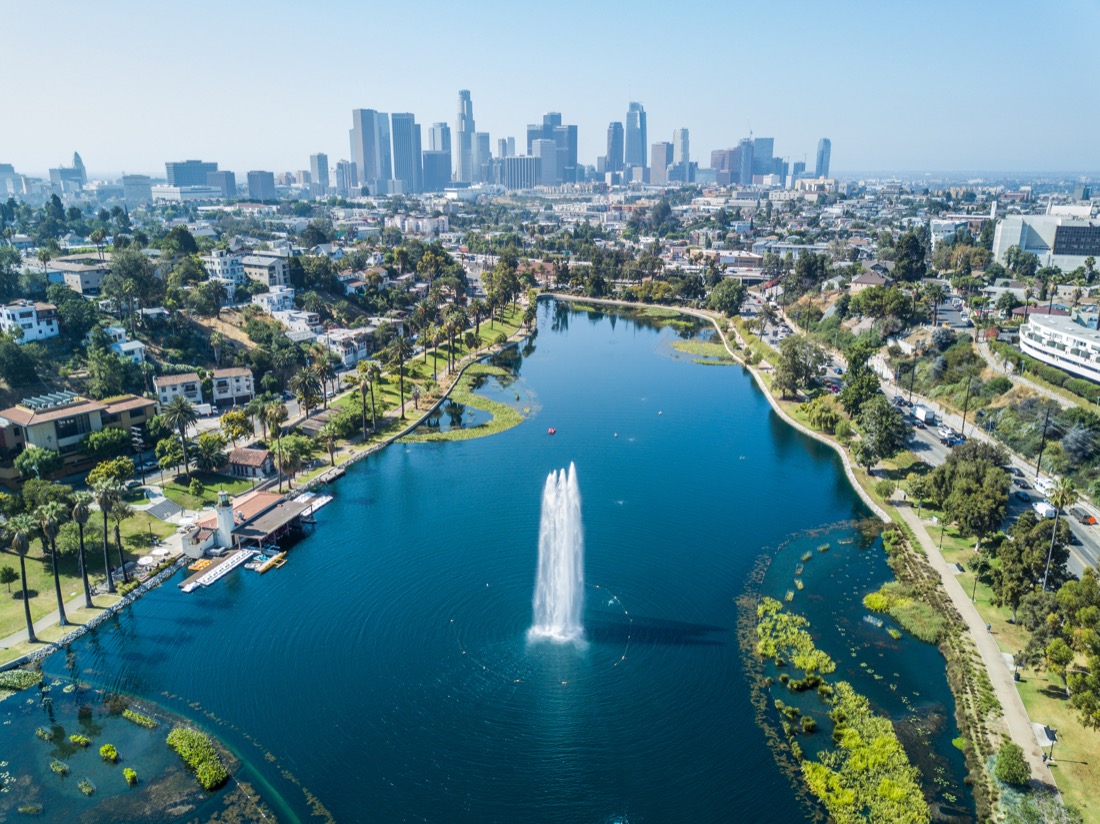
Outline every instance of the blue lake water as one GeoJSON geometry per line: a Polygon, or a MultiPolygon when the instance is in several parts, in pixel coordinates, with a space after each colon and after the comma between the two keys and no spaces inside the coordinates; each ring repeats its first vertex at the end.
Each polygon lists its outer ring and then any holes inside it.
{"type": "MultiPolygon", "coordinates": [[[[828,540],[832,549],[807,561],[790,608],[810,616],[820,645],[838,661],[838,670],[895,720],[930,719],[911,739],[926,755],[928,779],[968,807],[944,665],[935,649],[865,623],[859,598],[890,577],[878,540],[860,541],[851,523],[868,515],[832,451],[784,426],[741,368],[700,365],[672,348],[678,331],[543,302],[537,338],[511,361],[518,375],[512,384],[487,383],[487,394],[534,411],[523,425],[489,438],[455,443],[395,445],[349,469],[313,533],[295,546],[285,567],[262,577],[241,569],[209,589],[185,595],[169,582],[72,647],[71,665],[89,683],[158,702],[216,733],[243,760],[242,777],[255,783],[282,819],[309,819],[313,798],[339,821],[542,822],[804,821],[808,812],[772,756],[754,711],[737,635],[738,603],[763,556],[772,564],[754,587],[779,597],[791,587],[801,553],[828,540]],[[586,534],[586,647],[526,644],[535,573],[541,490],[548,473],[572,461],[578,469],[586,534]]],[[[61,677],[70,671],[60,654],[46,661],[46,671],[61,677]]]]}

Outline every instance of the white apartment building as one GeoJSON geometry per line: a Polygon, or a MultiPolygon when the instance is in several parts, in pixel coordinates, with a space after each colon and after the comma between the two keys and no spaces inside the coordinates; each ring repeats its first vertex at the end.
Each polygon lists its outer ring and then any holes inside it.
{"type": "Polygon", "coordinates": [[[213,370],[212,377],[214,404],[220,407],[238,405],[247,403],[255,396],[252,370],[245,368],[231,367],[213,370]]]}
{"type": "Polygon", "coordinates": [[[1090,380],[1100,382],[1100,332],[1081,325],[1069,317],[1031,314],[1020,330],[1020,345],[1024,353],[1045,363],[1090,380]]]}
{"type": "Polygon", "coordinates": [[[224,249],[214,249],[211,254],[200,257],[202,262],[210,278],[232,283],[237,286],[244,283],[247,276],[240,257],[224,249]]]}
{"type": "Polygon", "coordinates": [[[182,396],[186,398],[193,404],[203,404],[201,382],[197,373],[188,373],[155,377],[154,381],[158,402],[162,408],[175,397],[182,396]]]}
{"type": "Polygon", "coordinates": [[[355,329],[333,329],[323,334],[318,336],[317,340],[340,359],[345,369],[352,369],[360,362],[368,358],[373,348],[374,342],[374,327],[362,327],[355,329]]]}
{"type": "MultiPolygon", "coordinates": [[[[306,333],[311,337],[320,333],[323,328],[320,322],[320,317],[317,313],[295,309],[277,310],[270,314],[278,321],[291,333],[306,333]]],[[[301,341],[306,338],[297,338],[301,341]]]]}
{"type": "Polygon", "coordinates": [[[252,303],[259,305],[262,309],[270,314],[279,311],[288,311],[294,309],[294,301],[295,289],[284,286],[272,287],[266,292],[252,296],[252,303]]]}
{"type": "Polygon", "coordinates": [[[32,341],[38,341],[58,336],[59,332],[57,308],[51,304],[26,300],[19,300],[0,307],[0,333],[15,333],[17,342],[21,344],[32,341]]]}

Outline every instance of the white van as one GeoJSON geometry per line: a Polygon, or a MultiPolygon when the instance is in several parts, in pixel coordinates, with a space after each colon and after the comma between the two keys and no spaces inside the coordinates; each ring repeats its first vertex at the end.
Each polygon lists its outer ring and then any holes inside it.
{"type": "Polygon", "coordinates": [[[1057,513],[1056,509],[1049,503],[1045,501],[1038,501],[1033,504],[1034,509],[1040,518],[1052,519],[1056,517],[1057,513]]]}
{"type": "Polygon", "coordinates": [[[1055,487],[1056,483],[1053,479],[1045,477],[1040,477],[1035,483],[1035,489],[1045,496],[1048,496],[1055,487]]]}

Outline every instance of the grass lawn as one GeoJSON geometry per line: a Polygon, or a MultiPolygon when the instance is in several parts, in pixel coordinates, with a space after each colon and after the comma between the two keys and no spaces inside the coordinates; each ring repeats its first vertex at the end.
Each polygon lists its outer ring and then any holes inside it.
{"type": "Polygon", "coordinates": [[[165,496],[186,509],[197,510],[216,504],[218,491],[225,490],[232,496],[251,489],[253,484],[251,480],[204,472],[194,471],[190,476],[201,481],[205,488],[201,496],[192,495],[189,488],[190,481],[181,475],[162,486],[165,496]]]}

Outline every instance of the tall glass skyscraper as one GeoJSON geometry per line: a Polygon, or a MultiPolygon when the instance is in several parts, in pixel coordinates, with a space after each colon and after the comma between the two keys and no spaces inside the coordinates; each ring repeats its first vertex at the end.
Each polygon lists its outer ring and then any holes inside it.
{"type": "Polygon", "coordinates": [[[391,118],[393,141],[394,179],[400,182],[396,189],[403,193],[415,193],[421,191],[422,181],[421,126],[415,122],[414,114],[408,113],[393,113],[391,118]]]}
{"type": "Polygon", "coordinates": [[[818,143],[816,160],[815,175],[818,178],[827,178],[829,175],[829,171],[831,151],[831,141],[827,138],[821,138],[818,143]]]}
{"type": "Polygon", "coordinates": [[[611,122],[608,127],[607,138],[606,171],[622,171],[624,164],[624,130],[622,122],[611,122]]]}
{"type": "Polygon", "coordinates": [[[474,182],[476,171],[474,167],[475,141],[475,124],[470,93],[467,89],[459,91],[455,133],[455,139],[457,144],[455,154],[455,181],[460,182],[474,182]]]}
{"type": "Polygon", "coordinates": [[[349,133],[352,158],[356,165],[361,182],[370,188],[372,194],[389,192],[392,177],[391,146],[389,117],[385,114],[371,109],[355,109],[353,113],[353,126],[349,133]]]}
{"type": "Polygon", "coordinates": [[[647,139],[646,114],[643,106],[636,102],[630,102],[626,117],[625,140],[625,163],[632,166],[645,168],[647,164],[647,139]]]}

